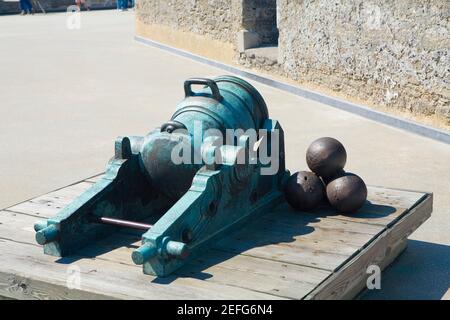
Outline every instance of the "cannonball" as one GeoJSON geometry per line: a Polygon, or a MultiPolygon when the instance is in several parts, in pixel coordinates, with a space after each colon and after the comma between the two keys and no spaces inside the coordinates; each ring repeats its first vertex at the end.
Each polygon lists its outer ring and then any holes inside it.
{"type": "Polygon", "coordinates": [[[307,150],[306,157],[306,161],[309,168],[316,174],[322,177],[331,177],[344,168],[347,157],[346,151],[343,145],[336,139],[328,137],[322,137],[312,142],[307,150]]]}
{"type": "Polygon", "coordinates": [[[284,191],[287,202],[294,208],[298,210],[311,210],[318,206],[320,202],[324,199],[325,193],[325,188],[320,178],[312,172],[304,171],[299,171],[290,176],[286,183],[284,191]]]}
{"type": "Polygon", "coordinates": [[[343,213],[349,213],[354,212],[361,208],[365,202],[367,197],[367,188],[363,180],[355,174],[351,173],[346,173],[328,183],[326,187],[326,195],[328,200],[332,207],[343,213]]]}

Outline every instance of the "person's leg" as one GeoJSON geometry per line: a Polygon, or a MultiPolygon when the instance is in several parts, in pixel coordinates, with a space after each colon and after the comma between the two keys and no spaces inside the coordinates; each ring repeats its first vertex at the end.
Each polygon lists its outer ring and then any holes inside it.
{"type": "Polygon", "coordinates": [[[32,11],[32,5],[30,0],[24,0],[24,10],[28,13],[30,14],[32,11]]]}
{"type": "Polygon", "coordinates": [[[84,0],[80,0],[80,9],[81,11],[81,6],[83,6],[85,10],[89,10],[89,6],[87,2],[87,1],[84,0]]]}
{"type": "Polygon", "coordinates": [[[26,0],[20,0],[19,3],[20,9],[21,11],[21,15],[24,15],[26,12],[24,1],[26,0]]]}

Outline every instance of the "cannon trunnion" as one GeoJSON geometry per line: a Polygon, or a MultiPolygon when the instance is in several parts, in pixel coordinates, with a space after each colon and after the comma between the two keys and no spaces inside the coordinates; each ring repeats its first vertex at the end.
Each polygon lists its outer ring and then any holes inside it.
{"type": "Polygon", "coordinates": [[[269,119],[266,104],[255,88],[240,78],[229,76],[221,76],[213,79],[195,78],[186,80],[184,84],[185,99],[179,103],[171,119],[143,137],[133,136],[116,138],[114,156],[108,163],[105,175],[89,189],[64,208],[54,217],[35,225],[36,241],[44,246],[44,253],[56,256],[70,255],[82,247],[115,232],[121,227],[143,230],[142,245],[132,253],[132,260],[137,264],[142,264],[144,273],[165,276],[173,272],[226,234],[241,226],[244,222],[259,216],[283,200],[283,185],[289,174],[284,165],[284,136],[280,124],[275,120],[269,119]],[[194,85],[201,85],[201,89],[194,91],[194,85]]]}

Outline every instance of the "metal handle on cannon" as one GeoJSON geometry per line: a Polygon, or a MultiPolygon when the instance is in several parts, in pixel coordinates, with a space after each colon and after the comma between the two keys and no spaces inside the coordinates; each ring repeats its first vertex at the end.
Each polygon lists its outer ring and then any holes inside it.
{"type": "Polygon", "coordinates": [[[187,97],[193,96],[194,94],[191,87],[193,85],[203,85],[210,88],[211,90],[212,96],[215,100],[220,101],[222,98],[218,87],[216,82],[213,80],[205,78],[189,78],[191,79],[187,79],[184,83],[184,88],[186,98],[187,97]]]}

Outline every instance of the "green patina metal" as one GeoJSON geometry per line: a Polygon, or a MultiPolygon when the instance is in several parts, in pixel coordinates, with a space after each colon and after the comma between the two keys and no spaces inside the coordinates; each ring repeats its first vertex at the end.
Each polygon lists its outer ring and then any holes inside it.
{"type": "Polygon", "coordinates": [[[35,225],[36,241],[44,246],[44,253],[56,256],[70,255],[82,247],[117,231],[117,226],[99,223],[101,217],[147,222],[154,225],[142,237],[142,246],[133,252],[132,259],[136,264],[142,264],[144,273],[164,276],[173,272],[224,235],[236,229],[251,218],[262,214],[283,200],[282,186],[289,175],[285,168],[283,130],[277,121],[269,119],[267,108],[263,99],[254,87],[238,77],[223,76],[212,79],[195,78],[186,80],[184,87],[186,97],[177,107],[170,121],[143,137],[119,137],[115,143],[115,154],[108,164],[105,176],[53,217],[35,225]],[[269,154],[275,152],[272,136],[277,136],[278,150],[276,157],[278,168],[268,176],[261,171],[271,165],[262,161],[260,151],[253,153],[254,141],[245,132],[237,136],[232,143],[224,144],[218,133],[225,137],[227,129],[263,129],[256,138],[266,141],[269,154]],[[174,163],[172,151],[180,145],[190,160],[183,163],[174,163]],[[200,90],[193,92],[193,85],[203,85],[200,90]],[[195,134],[200,122],[202,135],[195,134]],[[213,128],[216,134],[204,134],[213,128]]]}

